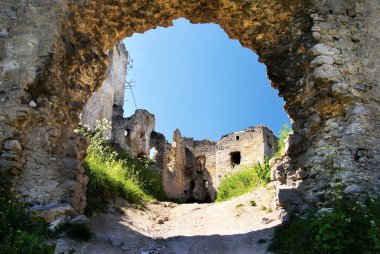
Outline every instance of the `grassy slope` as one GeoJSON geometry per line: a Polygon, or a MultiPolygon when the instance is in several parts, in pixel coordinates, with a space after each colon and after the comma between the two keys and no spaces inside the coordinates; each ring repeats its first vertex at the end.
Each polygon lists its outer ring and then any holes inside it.
{"type": "Polygon", "coordinates": [[[152,162],[148,159],[134,159],[126,154],[122,155],[118,154],[111,148],[101,143],[101,145],[90,145],[84,164],[86,171],[89,176],[89,180],[87,193],[88,203],[86,210],[86,214],[91,215],[93,211],[97,210],[101,211],[105,211],[107,206],[107,202],[117,197],[121,197],[135,204],[141,204],[145,201],[155,199],[165,199],[161,182],[160,175],[153,168],[152,162]]]}
{"type": "Polygon", "coordinates": [[[268,158],[263,165],[259,164],[253,166],[249,168],[245,168],[241,169],[227,177],[222,181],[219,187],[218,192],[218,196],[216,202],[220,202],[232,199],[232,198],[240,196],[260,186],[266,185],[270,180],[270,168],[268,164],[268,158]]]}

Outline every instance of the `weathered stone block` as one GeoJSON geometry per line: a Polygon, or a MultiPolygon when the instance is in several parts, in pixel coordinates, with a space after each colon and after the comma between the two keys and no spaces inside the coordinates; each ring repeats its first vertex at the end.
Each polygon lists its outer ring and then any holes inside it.
{"type": "Polygon", "coordinates": [[[338,81],[341,77],[341,75],[338,69],[332,65],[326,64],[321,65],[323,66],[318,67],[315,69],[313,74],[316,81],[326,84],[327,84],[338,81]]]}
{"type": "Polygon", "coordinates": [[[68,204],[48,204],[44,205],[36,205],[32,207],[31,206],[31,211],[36,213],[40,216],[44,218],[49,222],[51,222],[59,218],[72,215],[76,213],[75,212],[72,206],[68,204]]]}
{"type": "Polygon", "coordinates": [[[279,206],[284,208],[288,208],[293,206],[302,205],[303,203],[300,193],[298,193],[296,189],[283,187],[283,188],[278,189],[278,200],[279,206]]]}
{"type": "Polygon", "coordinates": [[[314,56],[320,56],[322,55],[327,56],[331,56],[336,55],[340,53],[337,49],[332,47],[325,44],[320,43],[315,45],[314,46],[310,51],[310,53],[314,56]]]}
{"type": "Polygon", "coordinates": [[[88,218],[84,215],[80,215],[76,216],[69,221],[70,224],[85,224],[89,222],[88,218]]]}
{"type": "Polygon", "coordinates": [[[4,148],[7,150],[12,151],[18,153],[20,153],[22,151],[22,147],[21,143],[17,140],[10,140],[6,142],[5,141],[4,148]]]}

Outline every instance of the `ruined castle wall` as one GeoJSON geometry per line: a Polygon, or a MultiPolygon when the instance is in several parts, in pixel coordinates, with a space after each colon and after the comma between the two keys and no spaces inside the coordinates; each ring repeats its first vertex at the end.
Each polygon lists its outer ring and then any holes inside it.
{"type": "Polygon", "coordinates": [[[151,135],[155,127],[155,119],[154,115],[143,109],[135,110],[135,114],[125,119],[125,130],[127,134],[125,138],[125,147],[122,146],[121,148],[130,152],[130,153],[133,158],[142,157],[148,157],[151,147],[150,143],[151,139],[151,135]]]}
{"type": "Polygon", "coordinates": [[[59,65],[65,65],[67,59],[65,55],[69,50],[60,36],[67,33],[67,6],[65,1],[0,1],[0,140],[0,178],[10,174],[13,181],[13,186],[23,199],[31,204],[34,210],[46,215],[47,219],[51,220],[61,216],[77,214],[82,212],[86,204],[86,187],[88,179],[81,164],[86,152],[86,141],[74,134],[73,130],[79,120],[77,112],[85,102],[83,98],[83,90],[91,91],[92,80],[82,76],[82,81],[87,83],[85,89],[74,82],[70,84],[63,80],[67,70],[60,69],[59,65]],[[73,104],[66,101],[70,99],[73,104]]]}
{"type": "Polygon", "coordinates": [[[191,138],[184,138],[183,141],[184,145],[191,151],[194,156],[195,160],[195,171],[198,175],[198,184],[197,189],[195,192],[199,191],[198,200],[203,200],[200,198],[206,196],[206,192],[210,196],[211,200],[215,200],[216,196],[216,186],[215,182],[216,174],[216,153],[217,143],[213,141],[206,140],[202,140],[198,141],[191,138]]]}
{"type": "Polygon", "coordinates": [[[274,141],[274,136],[265,126],[256,126],[243,131],[233,133],[222,137],[221,141],[218,142],[216,154],[216,163],[217,161],[216,170],[217,170],[216,185],[218,186],[221,180],[226,177],[229,173],[233,172],[240,168],[251,166],[259,162],[263,164],[265,156],[270,157],[272,152],[271,150],[266,149],[268,145],[265,139],[266,135],[270,136],[270,141],[274,141]],[[237,161],[239,158],[239,163],[233,159],[235,155],[237,161]]]}
{"type": "Polygon", "coordinates": [[[171,147],[171,151],[168,157],[168,163],[167,167],[163,169],[163,187],[166,194],[170,199],[186,200],[185,185],[187,184],[185,180],[185,172],[187,163],[186,156],[186,147],[183,145],[180,131],[177,129],[173,135],[173,142],[171,147]]]}
{"type": "Polygon", "coordinates": [[[169,163],[169,159],[171,148],[171,146],[167,141],[164,135],[160,133],[153,131],[150,138],[150,147],[156,149],[156,154],[154,159],[158,168],[163,170],[167,169],[167,164],[169,163]]]}
{"type": "Polygon", "coordinates": [[[331,180],[340,181],[344,186],[344,192],[353,195],[380,194],[380,130],[379,126],[380,110],[379,101],[380,93],[378,73],[380,73],[380,7],[377,0],[263,0],[253,1],[227,0],[139,1],[31,0],[25,1],[3,0],[0,4],[0,125],[1,172],[11,172],[15,188],[24,198],[34,204],[51,205],[68,204],[73,212],[80,213],[85,202],[85,177],[80,168],[80,158],[70,138],[79,121],[79,115],[88,98],[102,85],[108,64],[107,52],[118,42],[136,32],[142,33],[158,26],[165,27],[171,26],[173,20],[183,17],[194,23],[217,23],[224,29],[230,38],[239,40],[241,45],[255,51],[259,56],[260,62],[266,64],[271,84],[285,100],[284,108],[291,118],[294,134],[290,137],[286,165],[277,168],[284,171],[286,179],[300,169],[308,172],[303,179],[295,182],[285,181],[298,198],[294,200],[285,199],[291,195],[278,195],[280,204],[286,202],[298,208],[328,200],[331,180]],[[342,169],[334,172],[328,164],[331,149],[335,158],[332,164],[342,169]],[[76,187],[69,190],[64,182],[70,181],[76,187]],[[68,158],[71,163],[62,163],[68,158]]]}
{"type": "MultiPolygon", "coordinates": [[[[113,122],[113,118],[117,118],[119,116],[123,117],[124,94],[128,60],[128,53],[123,43],[118,43],[110,52],[110,62],[106,73],[104,82],[98,91],[94,92],[84,107],[81,116],[81,123],[90,127],[90,129],[94,130],[96,126],[96,122],[103,119],[113,122]]],[[[115,137],[115,132],[112,128],[104,133],[108,139],[115,137]]],[[[117,127],[114,128],[118,131],[117,127]]]]}
{"type": "Polygon", "coordinates": [[[274,151],[277,145],[277,143],[279,140],[269,128],[263,128],[263,136],[264,152],[264,156],[268,158],[271,158],[274,151]]]}
{"type": "Polygon", "coordinates": [[[205,161],[203,166],[204,166],[211,176],[213,178],[216,174],[216,153],[217,143],[213,141],[205,140],[194,140],[191,138],[185,138],[183,141],[185,146],[194,154],[195,158],[199,158],[204,157],[205,161]]]}
{"type": "Polygon", "coordinates": [[[181,138],[174,142],[173,150],[170,157],[172,161],[169,165],[164,178],[164,186],[168,190],[168,195],[189,201],[210,202],[215,200],[217,196],[217,189],[222,179],[226,176],[242,167],[252,166],[258,162],[263,163],[265,157],[270,157],[277,139],[269,129],[264,126],[255,126],[243,131],[224,136],[221,141],[217,142],[206,140],[197,141],[192,138],[181,138]],[[239,152],[239,163],[234,165],[232,159],[232,153],[239,152]],[[170,171],[174,172],[169,181],[167,176],[170,171]],[[179,147],[183,150],[178,151],[179,147]],[[183,172],[181,174],[175,171],[183,172]]]}

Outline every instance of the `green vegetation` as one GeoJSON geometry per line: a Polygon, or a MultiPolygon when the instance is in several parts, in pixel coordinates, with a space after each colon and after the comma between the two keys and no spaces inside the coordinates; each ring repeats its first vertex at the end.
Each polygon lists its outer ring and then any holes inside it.
{"type": "Polygon", "coordinates": [[[12,192],[2,186],[0,189],[0,252],[10,254],[53,254],[55,249],[55,245],[49,245],[45,243],[45,241],[51,233],[48,228],[48,224],[42,219],[32,215],[28,210],[26,205],[18,200],[12,192]]]}
{"type": "Polygon", "coordinates": [[[101,134],[110,127],[109,121],[99,121],[96,130],[91,131],[85,127],[81,127],[76,130],[90,140],[90,145],[88,149],[88,154],[84,162],[84,166],[89,177],[88,189],[87,190],[88,203],[85,213],[90,216],[94,211],[100,211],[105,212],[107,208],[107,201],[111,200],[117,197],[121,197],[135,204],[141,204],[145,201],[153,199],[163,199],[164,196],[159,174],[153,168],[153,162],[146,158],[133,159],[127,153],[119,153],[112,147],[108,144],[106,139],[101,134]]]}
{"type": "Polygon", "coordinates": [[[259,163],[250,168],[245,168],[241,169],[227,177],[221,182],[219,188],[218,192],[218,196],[216,202],[226,201],[231,199],[242,195],[260,186],[264,186],[270,182],[270,174],[269,159],[265,158],[264,164],[259,163]]]}
{"type": "Polygon", "coordinates": [[[250,205],[254,207],[257,206],[256,202],[254,200],[250,200],[250,205]]]}
{"type": "Polygon", "coordinates": [[[309,254],[320,254],[369,253],[380,253],[380,200],[376,200],[368,198],[364,204],[358,202],[352,198],[347,196],[338,195],[332,208],[330,209],[323,209],[318,212],[312,212],[302,217],[293,215],[288,223],[283,225],[276,229],[275,236],[269,248],[269,250],[275,253],[286,254],[296,254],[300,253],[309,254]]]}
{"type": "Polygon", "coordinates": [[[275,157],[279,157],[283,156],[284,152],[285,145],[284,141],[288,138],[289,134],[293,131],[287,124],[284,124],[283,127],[284,128],[280,130],[279,140],[278,140],[274,150],[274,152],[272,156],[273,158],[275,157]]]}

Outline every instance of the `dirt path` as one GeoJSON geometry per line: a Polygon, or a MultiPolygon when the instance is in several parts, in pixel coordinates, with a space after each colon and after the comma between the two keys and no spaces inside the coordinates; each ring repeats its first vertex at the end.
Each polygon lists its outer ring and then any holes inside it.
{"type": "Polygon", "coordinates": [[[213,253],[218,254],[228,253],[235,254],[255,254],[266,253],[267,244],[271,238],[274,226],[279,224],[279,212],[275,210],[274,191],[272,187],[258,189],[253,192],[227,202],[210,204],[179,204],[153,202],[148,204],[144,210],[137,209],[130,206],[122,208],[125,214],[121,215],[115,211],[108,214],[97,215],[91,218],[89,224],[94,236],[89,242],[76,242],[66,239],[58,240],[58,251],[67,250],[74,247],[77,253],[97,253],[111,254],[115,253],[148,254],[156,253],[175,254],[213,253]],[[257,204],[252,206],[252,200],[257,204]]]}

